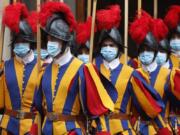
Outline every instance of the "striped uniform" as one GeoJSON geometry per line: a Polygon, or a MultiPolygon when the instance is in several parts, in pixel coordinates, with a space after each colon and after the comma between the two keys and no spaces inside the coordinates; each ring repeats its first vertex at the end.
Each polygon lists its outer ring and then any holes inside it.
{"type": "MultiPolygon", "coordinates": [[[[95,59],[95,63],[98,68],[103,75],[112,82],[116,89],[118,93],[118,99],[116,103],[115,104],[115,112],[113,113],[118,113],[120,112],[126,114],[130,114],[131,112],[131,108],[132,102],[133,102],[139,112],[143,115],[147,115],[152,118],[158,115],[158,114],[161,110],[163,108],[163,104],[160,97],[152,87],[148,85],[147,84],[143,78],[135,71],[130,67],[126,65],[124,65],[120,63],[115,69],[111,69],[111,70],[107,69],[102,62],[97,59],[95,59]],[[152,95],[157,98],[155,99],[150,95],[152,95]]],[[[135,134],[135,132],[132,127],[129,120],[111,119],[110,120],[106,118],[104,119],[99,119],[99,121],[105,121],[105,123],[108,123],[107,126],[110,125],[109,127],[112,135],[119,133],[124,134],[135,134]]]]}
{"type": "Polygon", "coordinates": [[[170,97],[172,104],[171,109],[171,113],[169,118],[169,122],[171,126],[174,131],[178,129],[174,129],[176,128],[176,124],[177,122],[177,126],[179,129],[179,133],[180,131],[180,84],[178,87],[178,85],[180,81],[180,69],[176,68],[173,68],[171,71],[170,79],[171,85],[170,84],[171,88],[170,88],[172,95],[170,97]]]}
{"type": "MultiPolygon", "coordinates": [[[[56,112],[65,115],[79,115],[83,114],[97,117],[95,114],[97,113],[102,114],[109,111],[102,106],[106,104],[106,108],[110,108],[115,107],[111,100],[108,94],[101,87],[98,92],[95,91],[91,92],[86,90],[86,86],[87,84],[85,80],[84,71],[84,67],[83,63],[79,60],[73,57],[68,63],[61,66],[53,63],[48,65],[44,73],[41,81],[40,88],[37,93],[36,104],[37,108],[42,109],[42,103],[44,98],[45,102],[45,108],[44,106],[46,112],[56,112]],[[102,103],[99,98],[97,102],[97,97],[100,97],[102,99],[102,103]],[[97,104],[100,100],[101,104],[97,104]]],[[[52,121],[48,120],[46,116],[43,123],[43,133],[46,135],[59,135],[70,134],[75,132],[76,134],[81,135],[82,131],[79,124],[75,121],[52,121]]],[[[91,68],[90,72],[94,74],[97,83],[99,83],[95,74],[91,68]]],[[[97,132],[105,131],[106,133],[107,129],[103,128],[97,132]]],[[[103,123],[96,123],[103,126],[103,123]]],[[[101,86],[101,84],[96,85],[101,86]]],[[[90,84],[93,82],[89,82],[90,84]]]]}
{"type": "Polygon", "coordinates": [[[171,54],[170,57],[170,69],[174,68],[172,67],[179,68],[180,68],[180,61],[178,57],[173,54],[171,54]]]}
{"type": "MultiPolygon", "coordinates": [[[[154,119],[155,122],[154,127],[158,129],[168,127],[170,130],[170,126],[169,126],[167,121],[170,113],[171,103],[172,92],[170,90],[170,85],[174,84],[174,80],[170,79],[170,74],[171,74],[169,69],[162,67],[158,66],[155,71],[154,71],[150,73],[147,72],[141,68],[137,69],[137,70],[140,74],[146,81],[147,83],[152,85],[154,87],[161,97],[162,98],[165,105],[165,107],[161,113],[162,114],[154,119]]],[[[144,134],[152,134],[155,130],[153,129],[151,124],[147,124],[141,123],[140,128],[141,132],[144,134]]]]}
{"type": "MultiPolygon", "coordinates": [[[[19,110],[21,110],[25,112],[31,112],[33,108],[35,92],[37,88],[37,83],[35,78],[37,78],[37,70],[36,59],[35,59],[31,62],[25,65],[20,62],[15,58],[5,62],[4,68],[4,72],[0,79],[1,79],[0,84],[0,109],[19,110]]],[[[24,119],[20,120],[9,116],[4,114],[2,119],[0,123],[0,127],[3,129],[2,135],[7,134],[7,131],[15,135],[23,135],[28,133],[29,132],[32,125],[33,121],[32,119],[24,119]]]]}

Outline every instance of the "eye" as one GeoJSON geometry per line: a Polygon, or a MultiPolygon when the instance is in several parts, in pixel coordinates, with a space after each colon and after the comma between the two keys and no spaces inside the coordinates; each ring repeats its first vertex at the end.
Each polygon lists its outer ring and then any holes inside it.
{"type": "Polygon", "coordinates": [[[108,44],[102,44],[103,48],[104,47],[108,46],[108,44]]]}
{"type": "Polygon", "coordinates": [[[114,47],[116,45],[114,44],[109,44],[110,47],[114,47]]]}

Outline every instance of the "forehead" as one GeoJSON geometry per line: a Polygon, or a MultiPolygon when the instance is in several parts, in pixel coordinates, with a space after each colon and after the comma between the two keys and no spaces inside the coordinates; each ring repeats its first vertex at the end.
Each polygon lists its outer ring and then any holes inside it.
{"type": "Polygon", "coordinates": [[[114,44],[114,41],[110,38],[108,38],[102,41],[104,42],[101,43],[113,44],[114,44]]]}
{"type": "Polygon", "coordinates": [[[15,43],[23,43],[28,42],[22,38],[17,38],[15,41],[15,43]]]}
{"type": "Polygon", "coordinates": [[[180,39],[180,34],[178,33],[176,33],[172,35],[172,39],[180,39]]]}
{"type": "Polygon", "coordinates": [[[48,37],[48,40],[52,41],[56,41],[61,43],[62,41],[63,43],[63,40],[56,38],[50,35],[46,36],[48,37]]]}
{"type": "Polygon", "coordinates": [[[79,49],[79,53],[81,54],[84,53],[88,54],[89,53],[89,49],[85,47],[83,47],[79,49]]]}

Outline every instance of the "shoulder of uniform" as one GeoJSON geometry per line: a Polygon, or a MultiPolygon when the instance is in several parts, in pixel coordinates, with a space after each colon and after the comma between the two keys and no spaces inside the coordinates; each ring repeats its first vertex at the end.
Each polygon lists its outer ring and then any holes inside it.
{"type": "Polygon", "coordinates": [[[3,62],[4,65],[8,63],[12,63],[10,62],[14,61],[15,58],[12,58],[3,62]]]}
{"type": "Polygon", "coordinates": [[[141,68],[137,68],[136,71],[141,71],[141,68]]]}
{"type": "Polygon", "coordinates": [[[84,63],[82,61],[75,57],[73,59],[78,65],[82,65],[84,63]]]}
{"type": "Polygon", "coordinates": [[[170,70],[175,71],[180,71],[180,68],[176,67],[174,67],[170,70]]]}
{"type": "Polygon", "coordinates": [[[169,75],[171,71],[171,70],[165,67],[161,67],[162,72],[163,70],[164,75],[167,74],[165,75],[169,75]]]}
{"type": "Polygon", "coordinates": [[[171,74],[170,72],[171,76],[173,76],[177,73],[180,73],[180,69],[175,67],[174,66],[171,70],[171,74]]]}
{"type": "Polygon", "coordinates": [[[123,67],[127,70],[131,72],[135,71],[134,70],[133,68],[125,64],[123,64],[123,67]]]}

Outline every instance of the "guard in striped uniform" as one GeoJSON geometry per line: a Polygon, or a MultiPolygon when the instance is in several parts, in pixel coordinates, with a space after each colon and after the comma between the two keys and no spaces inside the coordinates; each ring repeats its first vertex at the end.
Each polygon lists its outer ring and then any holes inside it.
{"type": "MultiPolygon", "coordinates": [[[[117,42],[121,44],[119,47],[119,53],[118,55],[120,63],[125,64],[125,60],[124,47],[125,47],[122,42],[122,38],[120,33],[118,29],[119,25],[120,27],[121,17],[121,10],[119,6],[120,5],[114,5],[105,10],[101,10],[97,11],[96,16],[96,20],[97,30],[100,34],[99,37],[99,41],[98,39],[97,44],[99,44],[103,37],[105,35],[116,40],[117,42]]],[[[98,60],[98,63],[103,63],[103,59],[102,55],[99,55],[100,48],[98,47],[97,46],[98,53],[96,54],[96,58],[94,59],[94,63],[97,63],[98,60]]],[[[129,56],[127,64],[131,66],[131,67],[135,67],[134,62],[129,56]]]]}
{"type": "MultiPolygon", "coordinates": [[[[140,76],[137,71],[128,66],[119,62],[119,54],[120,50],[123,46],[120,40],[119,36],[116,35],[117,33],[115,28],[113,27],[120,22],[116,22],[112,19],[107,21],[109,22],[107,26],[111,27],[106,27],[106,31],[102,32],[100,38],[99,42],[100,52],[99,52],[102,58],[102,62],[96,61],[96,65],[99,70],[106,78],[110,80],[115,87],[118,93],[118,99],[115,105],[115,111],[107,118],[101,119],[100,117],[97,121],[104,121],[110,129],[111,135],[119,134],[123,135],[130,134],[136,134],[136,133],[132,126],[130,122],[131,118],[132,108],[130,107],[134,106],[137,109],[141,116],[151,119],[155,118],[159,114],[163,108],[163,104],[159,94],[155,90],[155,89],[146,83],[145,79],[140,76]]],[[[111,11],[120,8],[117,6],[111,6],[107,9],[101,10],[97,12],[97,16],[99,12],[102,14],[110,15],[111,18],[114,18],[114,15],[120,15],[116,12],[111,11]]],[[[106,21],[108,19],[102,19],[100,24],[98,21],[97,23],[99,26],[96,27],[101,27],[103,20],[106,21]]],[[[98,129],[102,127],[97,126],[98,129]]]]}
{"type": "Polygon", "coordinates": [[[174,68],[172,67],[180,68],[180,22],[179,24],[180,20],[180,15],[179,17],[180,11],[180,6],[178,5],[174,5],[170,7],[168,13],[167,11],[167,15],[166,15],[164,20],[168,27],[169,27],[170,31],[170,38],[169,36],[170,41],[169,42],[171,50],[170,61],[170,69],[174,68]]]}
{"type": "Polygon", "coordinates": [[[36,12],[30,15],[25,5],[20,3],[15,3],[17,4],[10,5],[6,7],[4,12],[3,23],[8,26],[12,33],[13,34],[12,43],[11,43],[13,50],[15,56],[9,60],[4,63],[4,69],[2,74],[0,78],[0,110],[4,110],[2,119],[0,123],[0,128],[2,128],[2,135],[12,134],[15,135],[33,134],[37,134],[37,124],[35,124],[35,119],[36,115],[34,109],[34,101],[35,93],[37,89],[37,83],[35,79],[38,76],[37,71],[37,66],[32,49],[35,47],[36,40],[35,35],[37,27],[36,21],[37,17],[36,12]]]}
{"type": "MultiPolygon", "coordinates": [[[[47,48],[48,52],[54,59],[52,63],[47,66],[42,77],[40,85],[38,92],[36,96],[36,105],[39,110],[44,110],[44,118],[42,130],[44,135],[62,135],[66,134],[71,135],[79,135],[87,133],[85,129],[88,131],[88,127],[84,128],[86,127],[85,120],[88,120],[90,118],[96,118],[109,112],[114,110],[114,103],[117,98],[117,93],[113,87],[109,87],[111,84],[108,85],[109,93],[105,89],[107,86],[103,86],[100,79],[99,80],[99,75],[92,65],[92,64],[83,65],[83,62],[74,57],[71,53],[69,43],[71,39],[72,33],[75,27],[75,20],[73,15],[69,7],[65,3],[57,2],[46,2],[42,7],[40,14],[40,21],[42,26],[44,30],[48,35],[48,39],[47,48]],[[111,98],[109,95],[111,92],[111,98]],[[43,107],[43,103],[45,104],[43,107]]],[[[96,124],[104,127],[100,130],[98,130],[96,134],[103,135],[108,135],[110,134],[103,123],[100,122],[96,124]]],[[[109,83],[106,80],[106,85],[109,83]]]]}
{"type": "MultiPolygon", "coordinates": [[[[140,121],[140,133],[143,134],[156,134],[156,132],[160,129],[162,129],[159,134],[169,134],[168,127],[170,131],[171,129],[169,126],[168,121],[170,110],[170,97],[172,94],[170,90],[169,84],[175,83],[174,78],[171,82],[170,79],[170,70],[164,67],[158,66],[155,59],[157,54],[158,49],[157,36],[159,41],[163,39],[162,34],[160,31],[156,31],[158,26],[160,30],[165,29],[163,27],[158,25],[164,25],[162,21],[162,20],[155,19],[153,20],[151,16],[144,12],[142,12],[142,14],[141,18],[137,18],[131,25],[130,29],[130,33],[133,40],[137,43],[138,47],[139,58],[141,62],[142,66],[142,67],[137,69],[137,70],[143,79],[144,78],[148,84],[152,85],[154,88],[159,94],[163,100],[165,107],[161,113],[153,121],[140,121]],[[155,33],[155,38],[154,36],[152,33],[155,33]],[[159,40],[160,35],[161,39],[159,40]]],[[[177,85],[178,84],[175,84],[177,89],[176,88],[176,92],[179,89],[177,85]]],[[[167,34],[165,31],[163,34],[167,34]]],[[[179,76],[178,73],[175,75],[179,76]]]]}
{"type": "MultiPolygon", "coordinates": [[[[91,27],[92,21],[92,17],[88,17],[87,21],[83,23],[82,22],[77,24],[76,31],[76,36],[77,48],[76,46],[77,50],[77,54],[76,54],[78,59],[82,60],[84,63],[88,63],[89,61],[89,55],[90,43],[91,27]]],[[[94,32],[96,32],[96,27],[95,30],[94,32]]]]}
{"type": "Polygon", "coordinates": [[[168,28],[162,19],[154,19],[153,22],[152,32],[154,36],[158,43],[158,52],[156,58],[156,63],[160,66],[162,66],[166,68],[170,68],[170,46],[168,41],[167,38],[169,32],[168,28]]]}
{"type": "MultiPolygon", "coordinates": [[[[163,20],[159,19],[154,19],[153,21],[153,25],[152,32],[159,44],[158,49],[159,50],[157,56],[156,55],[156,60],[157,64],[164,67],[169,69],[172,68],[170,75],[171,81],[176,81],[176,83],[178,79],[179,69],[175,67],[172,67],[172,63],[170,61],[170,55],[171,49],[169,43],[166,38],[167,38],[168,33],[168,29],[163,20]]],[[[178,131],[178,126],[180,126],[180,123],[178,119],[179,107],[180,99],[178,95],[179,92],[174,92],[174,84],[171,84],[171,89],[169,88],[172,92],[171,95],[168,96],[171,98],[168,98],[169,102],[171,101],[171,105],[169,109],[165,115],[166,115],[165,117],[169,119],[170,126],[172,127],[172,131],[175,133],[179,132],[178,131]]]]}

